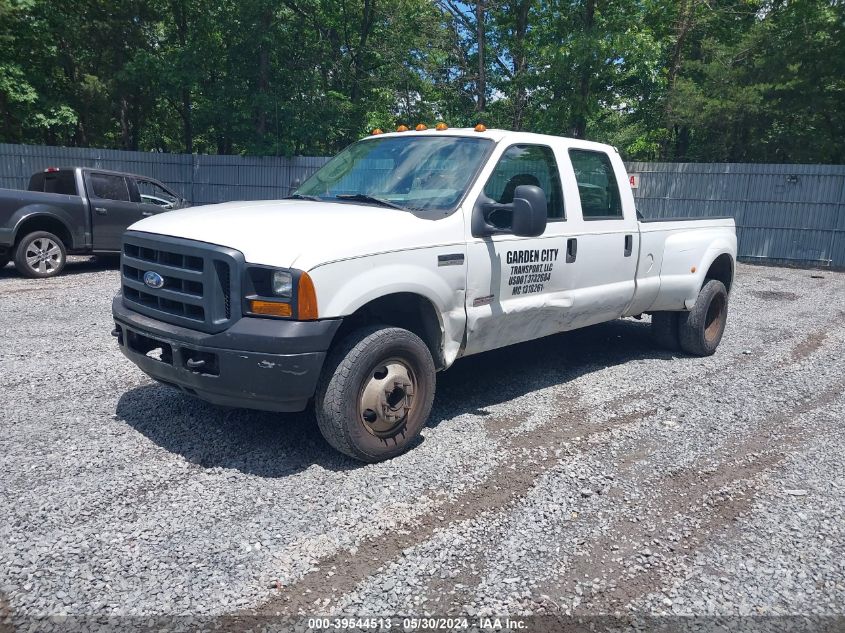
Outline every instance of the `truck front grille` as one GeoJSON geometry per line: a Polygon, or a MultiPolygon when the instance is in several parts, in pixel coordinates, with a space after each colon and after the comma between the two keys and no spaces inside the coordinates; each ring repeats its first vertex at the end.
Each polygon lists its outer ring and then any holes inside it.
{"type": "Polygon", "coordinates": [[[131,309],[159,320],[208,332],[220,332],[240,317],[240,310],[232,308],[240,306],[240,284],[231,282],[239,280],[239,271],[243,269],[243,254],[232,249],[190,240],[131,232],[127,232],[124,236],[121,266],[124,303],[131,309]],[[153,285],[145,283],[145,275],[151,272],[162,278],[155,277],[153,285]]]}

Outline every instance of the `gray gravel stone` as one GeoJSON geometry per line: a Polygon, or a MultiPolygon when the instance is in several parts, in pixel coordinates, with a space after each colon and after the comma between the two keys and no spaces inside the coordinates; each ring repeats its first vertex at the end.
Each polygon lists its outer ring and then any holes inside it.
{"type": "Polygon", "coordinates": [[[844,465],[845,274],[830,272],[814,280],[807,271],[739,266],[724,343],[712,358],[677,357],[654,348],[645,322],[624,320],[464,360],[439,377],[435,409],[418,448],[388,463],[363,466],[329,449],[305,417],[215,408],[152,382],[121,356],[111,338],[110,301],[119,284],[117,271],[75,260],[64,277],[45,281],[19,279],[9,267],[0,273],[0,391],[5,396],[0,441],[0,603],[25,630],[43,616],[216,616],[238,612],[329,614],[657,614],[843,614],[845,602],[845,471],[844,465]],[[788,289],[797,299],[772,301],[750,291],[788,289]]]}

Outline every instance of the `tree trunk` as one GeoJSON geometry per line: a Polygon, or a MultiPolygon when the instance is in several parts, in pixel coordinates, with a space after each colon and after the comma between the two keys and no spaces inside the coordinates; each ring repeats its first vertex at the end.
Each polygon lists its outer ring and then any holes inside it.
{"type": "Polygon", "coordinates": [[[517,2],[515,8],[515,26],[513,52],[513,58],[514,72],[512,80],[515,84],[513,119],[512,125],[514,130],[518,131],[523,129],[523,120],[527,104],[527,93],[525,85],[525,74],[527,70],[527,60],[525,40],[526,38],[531,0],[523,0],[517,2]]]}
{"type": "Polygon", "coordinates": [[[272,13],[270,9],[265,9],[261,16],[260,22],[262,31],[260,35],[260,40],[258,55],[258,76],[257,87],[258,95],[256,113],[255,129],[260,141],[262,140],[266,132],[267,128],[266,96],[269,89],[269,75],[270,67],[268,34],[272,25],[272,13]]]}
{"type": "Polygon", "coordinates": [[[476,5],[476,23],[477,35],[478,57],[478,75],[476,84],[477,90],[477,99],[476,110],[483,113],[486,109],[486,72],[485,57],[486,37],[485,14],[485,7],[484,0],[477,0],[476,5]]]}
{"type": "MultiPolygon", "coordinates": [[[[592,53],[589,53],[587,58],[583,60],[579,81],[575,110],[572,116],[571,135],[576,138],[584,138],[586,134],[587,122],[587,116],[589,109],[589,101],[591,97],[591,86],[593,70],[592,63],[592,53]]],[[[585,4],[583,26],[585,33],[589,34],[593,30],[595,21],[595,10],[596,0],[588,0],[585,4]]]]}

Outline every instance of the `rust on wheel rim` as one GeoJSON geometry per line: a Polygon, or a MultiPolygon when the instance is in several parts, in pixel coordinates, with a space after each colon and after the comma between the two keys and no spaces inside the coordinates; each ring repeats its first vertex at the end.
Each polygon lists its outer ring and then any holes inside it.
{"type": "Polygon", "coordinates": [[[726,302],[724,296],[718,294],[713,299],[708,307],[705,320],[704,333],[705,339],[709,342],[713,342],[720,334],[724,327],[726,316],[726,302]]]}
{"type": "Polygon", "coordinates": [[[414,371],[402,360],[393,358],[375,366],[370,373],[361,390],[358,406],[358,416],[367,431],[378,437],[390,437],[405,423],[413,408],[417,384],[417,380],[414,371]]]}

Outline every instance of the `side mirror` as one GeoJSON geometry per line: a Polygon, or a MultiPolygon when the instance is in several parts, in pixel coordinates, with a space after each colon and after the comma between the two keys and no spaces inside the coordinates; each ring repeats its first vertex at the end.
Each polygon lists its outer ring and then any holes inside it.
{"type": "Polygon", "coordinates": [[[513,202],[504,204],[498,203],[482,194],[474,207],[471,222],[472,235],[477,238],[495,234],[508,233],[523,237],[533,237],[541,235],[545,229],[547,221],[547,205],[544,192],[540,187],[532,185],[520,185],[515,188],[513,202]]]}
{"type": "Polygon", "coordinates": [[[521,185],[516,187],[513,202],[513,210],[512,231],[515,236],[534,237],[539,236],[544,232],[547,222],[547,204],[545,194],[540,187],[533,185],[521,185]]]}

